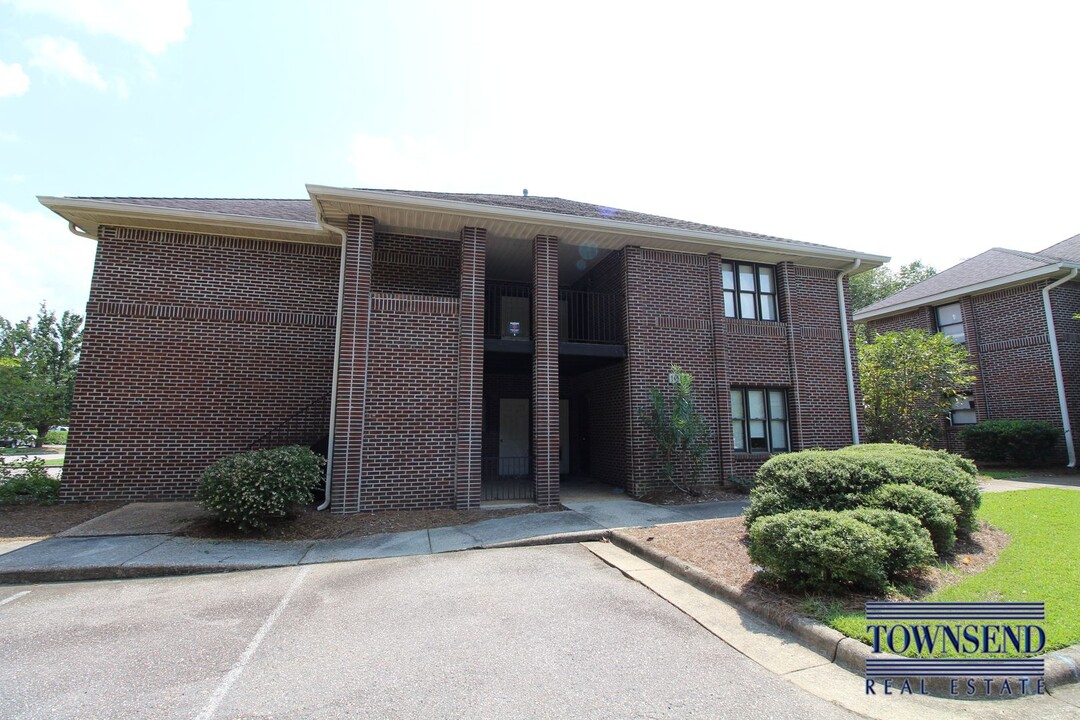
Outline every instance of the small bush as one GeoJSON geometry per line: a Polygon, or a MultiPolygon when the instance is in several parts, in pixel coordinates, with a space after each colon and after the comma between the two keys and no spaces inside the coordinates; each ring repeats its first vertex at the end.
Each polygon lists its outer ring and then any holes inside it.
{"type": "Polygon", "coordinates": [[[914,516],[890,510],[862,507],[843,513],[880,531],[885,537],[887,541],[885,569],[889,577],[893,579],[911,570],[929,565],[936,558],[931,535],[914,516]]]}
{"type": "Polygon", "coordinates": [[[270,517],[282,517],[292,512],[296,506],[311,502],[314,490],[322,483],[325,459],[305,447],[291,446],[268,450],[248,452],[227,457],[216,462],[203,473],[196,495],[197,499],[223,523],[244,532],[251,530],[265,530],[270,517]]]}
{"type": "Polygon", "coordinates": [[[60,478],[49,475],[43,460],[31,460],[24,462],[20,462],[16,468],[10,463],[0,465],[0,504],[34,504],[49,505],[56,504],[59,498],[60,478]]]}
{"type": "Polygon", "coordinates": [[[751,503],[745,515],[748,528],[757,518],[795,510],[845,510],[861,505],[861,497],[876,486],[860,472],[858,464],[838,455],[835,451],[808,450],[800,452],[778,455],[765,462],[758,471],[755,485],[750,497],[751,503]]]}
{"type": "Polygon", "coordinates": [[[1044,463],[1050,450],[1056,445],[1062,435],[1060,429],[1045,421],[1019,420],[989,420],[963,428],[960,437],[968,453],[977,460],[1012,464],[1018,466],[1030,466],[1044,463]]]}
{"type": "Polygon", "coordinates": [[[768,575],[797,588],[833,591],[850,588],[880,591],[886,587],[889,540],[881,531],[844,513],[828,511],[798,510],[759,518],[749,528],[749,555],[754,562],[763,567],[768,575]]]}
{"type": "Polygon", "coordinates": [[[961,508],[953,499],[925,488],[907,484],[887,484],[877,489],[866,498],[866,505],[870,507],[894,511],[912,516],[917,519],[930,534],[936,553],[940,555],[951,550],[954,544],[957,526],[957,518],[961,513],[961,508]]]}
{"type": "Polygon", "coordinates": [[[958,527],[966,531],[974,529],[976,511],[981,501],[975,466],[970,460],[942,451],[932,451],[899,444],[868,444],[833,451],[811,450],[776,456],[763,464],[759,470],[746,517],[748,526],[759,517],[800,509],[827,510],[845,510],[864,505],[865,495],[884,484],[911,483],[952,498],[961,506],[961,512],[957,519],[958,527]]]}
{"type": "Polygon", "coordinates": [[[42,444],[49,445],[66,445],[67,443],[68,431],[62,431],[50,430],[46,435],[42,444]]]}
{"type": "Polygon", "coordinates": [[[976,528],[976,512],[981,502],[981,493],[976,477],[976,466],[968,459],[943,451],[931,451],[908,445],[892,444],[867,444],[844,448],[836,452],[858,464],[867,478],[867,484],[874,487],[892,483],[910,483],[930,490],[953,499],[960,505],[961,511],[956,520],[958,529],[968,532],[976,528]]]}

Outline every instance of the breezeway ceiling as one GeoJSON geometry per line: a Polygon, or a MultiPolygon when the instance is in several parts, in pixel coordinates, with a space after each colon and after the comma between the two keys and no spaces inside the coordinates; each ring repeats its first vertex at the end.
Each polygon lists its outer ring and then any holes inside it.
{"type": "MultiPolygon", "coordinates": [[[[531,282],[533,273],[532,242],[527,239],[506,238],[489,236],[487,240],[486,276],[492,279],[531,282]]],[[[561,242],[560,246],[559,259],[559,284],[565,286],[571,285],[578,280],[608,254],[612,251],[588,243],[577,245],[561,242]]]]}

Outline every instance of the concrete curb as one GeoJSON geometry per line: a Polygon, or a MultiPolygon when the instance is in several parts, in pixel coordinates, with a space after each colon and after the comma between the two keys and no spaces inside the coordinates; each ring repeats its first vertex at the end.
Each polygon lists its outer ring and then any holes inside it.
{"type": "MultiPolygon", "coordinates": [[[[852,673],[862,676],[865,671],[865,660],[872,655],[870,647],[812,619],[781,610],[778,606],[748,597],[740,590],[709,575],[695,565],[666,554],[635,538],[616,530],[611,532],[609,541],[624,550],[647,561],[670,574],[711,595],[730,602],[791,633],[805,646],[852,673]]],[[[1044,686],[1050,690],[1080,681],[1080,644],[1043,655],[1045,662],[1044,686]]],[[[949,678],[929,678],[926,683],[927,692],[931,695],[954,699],[949,693],[949,678]]],[[[877,657],[894,657],[887,654],[878,654],[877,657]]],[[[1009,699],[1019,699],[1018,694],[1009,699]]]]}
{"type": "Polygon", "coordinates": [[[604,539],[609,539],[613,530],[601,529],[552,534],[482,545],[479,549],[493,549],[523,547],[602,541],[604,539]]]}
{"type": "Polygon", "coordinates": [[[0,585],[11,585],[120,579],[155,578],[201,574],[220,573],[281,567],[277,565],[234,565],[212,564],[214,565],[122,566],[94,566],[78,568],[44,568],[0,571],[0,585]]]}

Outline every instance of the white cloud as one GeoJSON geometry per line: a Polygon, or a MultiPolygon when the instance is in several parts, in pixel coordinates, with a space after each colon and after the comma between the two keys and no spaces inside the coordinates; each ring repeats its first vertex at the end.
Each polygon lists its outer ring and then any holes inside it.
{"type": "Polygon", "coordinates": [[[9,319],[20,319],[35,314],[42,299],[56,311],[71,310],[83,314],[88,298],[96,247],[95,241],[71,235],[62,219],[44,210],[24,212],[0,202],[0,255],[4,260],[0,265],[0,285],[4,290],[0,295],[0,315],[9,319]]]}
{"type": "Polygon", "coordinates": [[[153,54],[161,54],[170,45],[184,40],[191,21],[191,13],[186,0],[52,0],[5,0],[23,12],[42,12],[81,25],[91,32],[111,35],[139,46],[153,54]]]}
{"type": "Polygon", "coordinates": [[[13,64],[7,64],[0,61],[0,97],[23,95],[29,89],[30,79],[23,70],[21,65],[17,63],[13,64]]]}
{"type": "Polygon", "coordinates": [[[48,73],[71,79],[91,85],[105,91],[108,86],[98,70],[83,54],[78,44],[68,38],[41,36],[27,40],[26,44],[31,53],[30,66],[39,68],[48,73]]]}

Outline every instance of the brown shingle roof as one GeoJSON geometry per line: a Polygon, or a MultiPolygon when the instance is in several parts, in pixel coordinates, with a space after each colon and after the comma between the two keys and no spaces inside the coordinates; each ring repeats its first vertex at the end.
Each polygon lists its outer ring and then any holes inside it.
{"type": "MultiPolygon", "coordinates": [[[[423,191],[383,190],[366,189],[373,191],[468,203],[529,210],[581,217],[615,220],[658,227],[723,234],[752,239],[770,240],[802,247],[835,249],[830,246],[653,215],[553,197],[429,192],[423,191]]],[[[207,198],[96,197],[84,197],[79,199],[226,214],[258,218],[289,220],[316,223],[315,207],[310,199],[243,199],[207,198]]]]}

